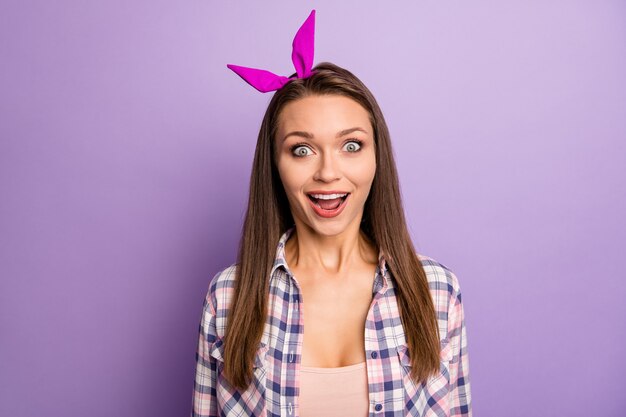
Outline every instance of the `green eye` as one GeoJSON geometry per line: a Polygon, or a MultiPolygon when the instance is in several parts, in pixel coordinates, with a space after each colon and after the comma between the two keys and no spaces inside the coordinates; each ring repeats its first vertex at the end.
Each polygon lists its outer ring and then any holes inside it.
{"type": "Polygon", "coordinates": [[[307,146],[297,145],[296,146],[292,148],[292,152],[295,156],[299,157],[303,157],[309,155],[307,146]]]}
{"type": "Polygon", "coordinates": [[[360,150],[361,146],[361,141],[355,140],[350,140],[346,145],[346,149],[347,151],[352,153],[357,152],[360,150]]]}

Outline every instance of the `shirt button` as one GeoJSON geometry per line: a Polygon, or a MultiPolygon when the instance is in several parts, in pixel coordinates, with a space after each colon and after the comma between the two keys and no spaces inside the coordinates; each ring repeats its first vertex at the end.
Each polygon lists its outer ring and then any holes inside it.
{"type": "Polygon", "coordinates": [[[376,351],[372,351],[374,352],[371,352],[371,358],[376,359],[378,355],[376,351]]]}
{"type": "Polygon", "coordinates": [[[375,410],[378,411],[380,411],[382,409],[382,405],[380,404],[376,404],[375,406],[375,410]]]}
{"type": "Polygon", "coordinates": [[[288,411],[291,416],[293,410],[292,406],[292,403],[290,402],[288,406],[288,411]]]}

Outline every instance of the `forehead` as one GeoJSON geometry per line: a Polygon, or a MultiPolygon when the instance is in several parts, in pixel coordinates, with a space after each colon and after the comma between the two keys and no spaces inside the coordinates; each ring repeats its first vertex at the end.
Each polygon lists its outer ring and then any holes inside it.
{"type": "Polygon", "coordinates": [[[286,131],[298,130],[309,131],[315,135],[320,134],[333,133],[349,128],[359,126],[371,134],[372,128],[368,111],[356,101],[348,97],[340,95],[314,95],[295,100],[285,105],[279,115],[277,128],[280,135],[284,135],[286,131]]]}

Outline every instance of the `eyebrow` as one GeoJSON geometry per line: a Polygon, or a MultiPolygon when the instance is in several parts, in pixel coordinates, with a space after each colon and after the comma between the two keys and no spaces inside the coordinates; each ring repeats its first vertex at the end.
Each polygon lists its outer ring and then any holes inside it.
{"type": "MultiPolygon", "coordinates": [[[[297,136],[302,137],[308,139],[313,139],[314,135],[308,132],[302,131],[293,131],[284,136],[283,142],[290,136],[297,136]]],[[[358,127],[351,128],[345,129],[337,133],[336,138],[339,138],[346,135],[356,131],[359,131],[367,134],[368,132],[362,128],[358,127]]]]}

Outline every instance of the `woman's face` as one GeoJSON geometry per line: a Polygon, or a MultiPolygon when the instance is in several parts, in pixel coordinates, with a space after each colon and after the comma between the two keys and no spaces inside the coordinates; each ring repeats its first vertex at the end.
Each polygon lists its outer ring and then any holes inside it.
{"type": "Polygon", "coordinates": [[[290,206],[297,227],[304,225],[323,235],[337,235],[350,226],[359,229],[364,207],[376,170],[374,135],[368,112],[354,100],[340,95],[313,95],[293,101],[284,106],[279,116],[276,137],[277,166],[290,206]]]}

